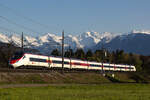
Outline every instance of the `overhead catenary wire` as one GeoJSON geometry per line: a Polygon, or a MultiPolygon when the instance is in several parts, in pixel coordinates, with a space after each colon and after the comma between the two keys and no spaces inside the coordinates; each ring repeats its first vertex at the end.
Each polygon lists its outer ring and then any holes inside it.
{"type": "Polygon", "coordinates": [[[38,32],[30,28],[27,28],[26,26],[19,24],[18,24],[15,22],[14,22],[7,18],[3,16],[0,16],[0,18],[6,21],[11,24],[15,25],[16,26],[24,29],[30,31],[34,33],[41,33],[39,32],[38,32]]]}
{"type": "MultiPolygon", "coordinates": [[[[11,29],[10,29],[0,26],[0,29],[5,31],[12,32],[19,34],[20,33],[15,31],[11,29]]],[[[13,46],[19,47],[19,44],[14,42],[12,39],[12,37],[10,37],[10,40],[8,40],[9,43],[15,45],[13,46]]]]}
{"type": "Polygon", "coordinates": [[[17,32],[11,29],[0,26],[0,29],[5,31],[12,32],[19,34],[19,32],[17,32]]]}
{"type": "Polygon", "coordinates": [[[51,28],[47,25],[41,23],[30,18],[25,16],[19,12],[13,9],[8,7],[3,4],[0,4],[0,7],[2,7],[6,9],[10,12],[14,14],[19,17],[23,17],[22,18],[35,24],[37,24],[41,26],[46,29],[47,29],[51,28]]]}

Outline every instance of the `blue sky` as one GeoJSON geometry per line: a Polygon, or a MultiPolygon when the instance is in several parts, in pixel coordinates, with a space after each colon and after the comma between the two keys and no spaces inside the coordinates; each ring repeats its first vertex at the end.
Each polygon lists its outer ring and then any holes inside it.
{"type": "Polygon", "coordinates": [[[150,8],[149,3],[150,5],[150,0],[0,0],[0,32],[11,33],[15,32],[19,33],[23,32],[27,34],[37,35],[41,35],[47,33],[47,32],[60,34],[63,29],[64,29],[66,34],[80,34],[87,31],[107,32],[120,33],[125,33],[130,31],[133,29],[142,30],[142,29],[146,30],[150,30],[150,8]]]}

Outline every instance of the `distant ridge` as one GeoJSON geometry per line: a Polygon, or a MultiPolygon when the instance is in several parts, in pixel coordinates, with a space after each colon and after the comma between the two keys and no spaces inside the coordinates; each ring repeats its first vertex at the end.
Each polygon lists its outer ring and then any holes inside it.
{"type": "MultiPolygon", "coordinates": [[[[150,55],[150,45],[149,47],[150,39],[150,32],[146,31],[132,31],[130,34],[117,36],[110,41],[111,42],[105,43],[104,47],[108,50],[113,51],[118,49],[120,50],[124,50],[126,52],[130,53],[134,53],[144,55],[150,55]]],[[[99,42],[95,47],[95,49],[97,49],[101,46],[101,42],[99,42]]]]}
{"type": "MultiPolygon", "coordinates": [[[[91,49],[94,46],[104,38],[107,38],[107,41],[110,41],[113,37],[117,36],[111,33],[106,32],[102,33],[94,32],[84,32],[83,34],[77,35],[76,36],[70,35],[65,36],[65,42],[64,40],[65,44],[65,49],[68,49],[69,47],[75,51],[77,48],[81,48],[85,50],[91,49]]],[[[27,45],[25,46],[29,48],[38,49],[42,53],[46,53],[46,54],[51,52],[52,50],[57,48],[60,49],[61,49],[61,38],[63,37],[59,36],[55,35],[55,34],[48,33],[44,35],[36,38],[35,37],[25,36],[24,37],[24,41],[25,39],[24,44],[27,45]]],[[[19,35],[15,34],[14,34],[10,36],[4,35],[5,34],[0,34],[0,42],[8,43],[9,41],[13,41],[16,45],[21,46],[21,39],[19,35]]]]}

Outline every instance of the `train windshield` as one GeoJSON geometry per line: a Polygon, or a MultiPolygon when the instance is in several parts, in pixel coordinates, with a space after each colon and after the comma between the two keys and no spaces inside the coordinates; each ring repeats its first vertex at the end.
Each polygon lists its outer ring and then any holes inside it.
{"type": "Polygon", "coordinates": [[[13,60],[21,58],[24,54],[23,52],[16,52],[11,59],[13,60]]]}

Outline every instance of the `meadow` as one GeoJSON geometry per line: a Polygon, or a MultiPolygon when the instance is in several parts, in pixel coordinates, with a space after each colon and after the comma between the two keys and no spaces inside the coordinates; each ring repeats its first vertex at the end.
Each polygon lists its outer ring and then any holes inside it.
{"type": "Polygon", "coordinates": [[[37,87],[30,87],[6,88],[0,88],[0,100],[150,100],[150,84],[133,84],[129,83],[131,84],[96,84],[98,85],[90,84],[61,84],[37,87]]]}

